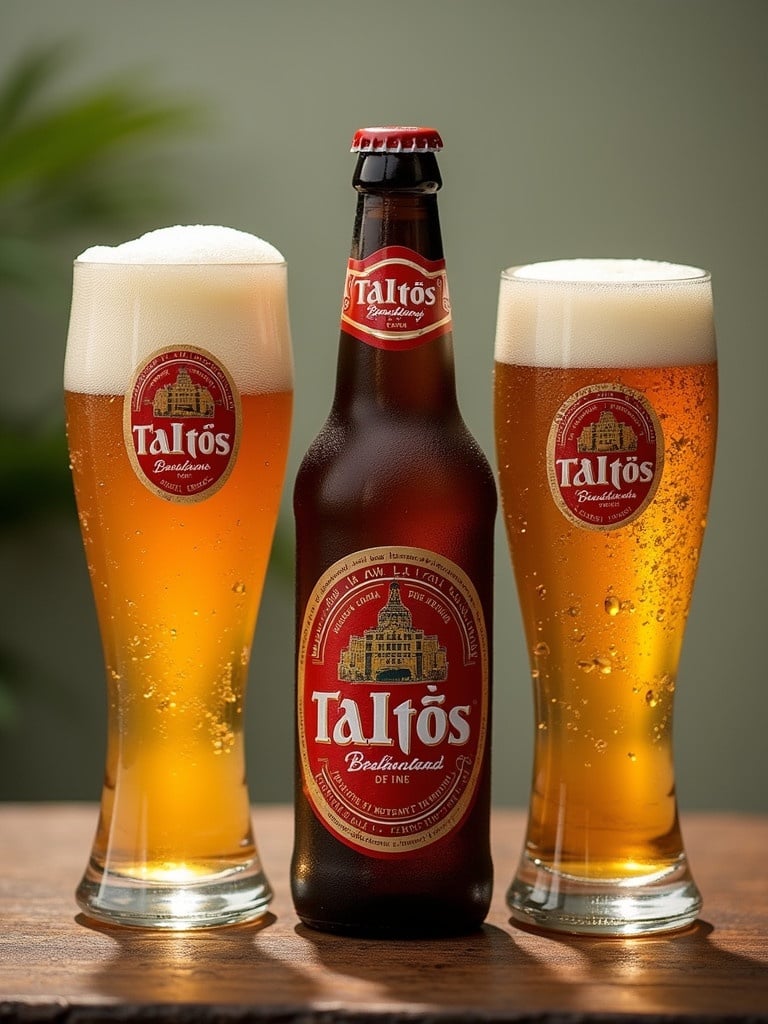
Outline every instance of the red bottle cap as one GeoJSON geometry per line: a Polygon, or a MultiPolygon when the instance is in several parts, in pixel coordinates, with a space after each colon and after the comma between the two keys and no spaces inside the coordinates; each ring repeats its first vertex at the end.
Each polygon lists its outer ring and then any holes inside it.
{"type": "Polygon", "coordinates": [[[388,127],[372,127],[359,129],[355,134],[352,143],[351,152],[372,153],[402,153],[435,152],[443,148],[442,140],[436,129],[427,127],[386,126],[388,127]]]}

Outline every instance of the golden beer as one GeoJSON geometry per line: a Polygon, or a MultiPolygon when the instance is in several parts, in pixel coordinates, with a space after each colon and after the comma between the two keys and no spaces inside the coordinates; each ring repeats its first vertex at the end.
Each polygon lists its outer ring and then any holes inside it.
{"type": "MultiPolygon", "coordinates": [[[[68,439],[81,527],[103,643],[108,691],[108,749],[100,818],[90,863],[77,897],[88,913],[111,921],[167,927],[193,927],[245,919],[263,912],[272,896],[259,862],[251,828],[243,743],[243,713],[251,644],[279,506],[291,420],[291,355],[285,296],[285,266],[272,247],[227,253],[233,239],[222,228],[200,239],[200,229],[173,229],[183,234],[171,242],[210,246],[189,264],[94,262],[81,257],[75,267],[75,285],[65,377],[68,439]],[[143,366],[158,367],[165,383],[133,404],[149,421],[131,421],[130,397],[143,366]],[[214,392],[219,378],[232,407],[231,433],[214,426],[224,398],[214,392]],[[215,481],[217,448],[225,455],[221,477],[215,481]],[[198,372],[212,374],[210,387],[194,383],[198,372]]],[[[153,245],[169,244],[169,239],[153,237],[153,245]]]]}
{"type": "Polygon", "coordinates": [[[495,366],[495,416],[500,489],[534,683],[535,727],[534,769],[526,847],[509,899],[514,915],[533,923],[566,930],[625,934],[679,926],[693,919],[701,903],[687,867],[677,814],[672,743],[672,717],[680,652],[706,520],[715,444],[717,379],[709,277],[701,271],[642,262],[582,261],[511,270],[502,279],[495,366]],[[569,451],[557,447],[566,435],[573,439],[569,451]]]}

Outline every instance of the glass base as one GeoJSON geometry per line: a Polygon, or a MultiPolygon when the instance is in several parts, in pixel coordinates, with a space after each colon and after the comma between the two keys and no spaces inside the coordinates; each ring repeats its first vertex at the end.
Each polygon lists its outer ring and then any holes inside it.
{"type": "Polygon", "coordinates": [[[576,934],[603,936],[622,936],[645,935],[681,929],[693,923],[701,908],[702,902],[684,855],[673,867],[651,875],[629,879],[588,879],[560,873],[525,855],[507,895],[507,901],[513,919],[536,928],[576,934]]]}
{"type": "Polygon", "coordinates": [[[272,891],[257,859],[191,880],[181,881],[141,879],[105,869],[92,859],[76,892],[77,903],[88,916],[106,923],[155,929],[182,930],[223,926],[258,919],[268,910],[272,897],[272,891]]]}

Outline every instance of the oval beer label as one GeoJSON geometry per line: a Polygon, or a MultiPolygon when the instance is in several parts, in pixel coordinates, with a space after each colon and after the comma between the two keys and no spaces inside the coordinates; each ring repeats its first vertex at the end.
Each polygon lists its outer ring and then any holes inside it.
{"type": "Polygon", "coordinates": [[[304,788],[316,815],[328,830],[348,846],[375,857],[393,857],[424,848],[448,834],[462,822],[474,801],[485,750],[488,715],[488,647],[483,613],[476,590],[461,568],[439,555],[419,548],[379,548],[361,550],[332,565],[317,583],[309,599],[302,622],[298,660],[298,739],[304,788]]]}
{"type": "Polygon", "coordinates": [[[413,250],[400,246],[384,247],[362,260],[349,259],[342,303],[341,328],[361,341],[378,348],[396,351],[414,348],[451,331],[451,311],[444,260],[428,260],[413,250]]]}
{"type": "Polygon", "coordinates": [[[138,367],[125,401],[123,424],[127,452],[136,475],[147,488],[163,499],[186,503],[204,500],[222,487],[235,464],[240,438],[241,410],[239,394],[227,370],[209,353],[199,348],[171,346],[158,351],[138,367]]]}
{"type": "Polygon", "coordinates": [[[547,473],[553,499],[565,517],[578,526],[596,530],[611,530],[631,522],[639,516],[652,500],[660,482],[664,461],[663,435],[656,412],[642,394],[620,384],[608,383],[588,386],[572,394],[559,409],[550,428],[547,446],[547,473]]]}

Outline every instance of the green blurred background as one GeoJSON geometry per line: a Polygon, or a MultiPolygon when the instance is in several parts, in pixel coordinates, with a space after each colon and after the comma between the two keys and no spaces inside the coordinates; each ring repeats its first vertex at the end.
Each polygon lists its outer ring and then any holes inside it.
{"type": "MultiPolygon", "coordinates": [[[[765,656],[766,363],[765,325],[768,137],[768,4],[761,0],[366,0],[130,0],[0,0],[0,799],[97,799],[104,757],[104,691],[99,638],[68,480],[60,394],[72,259],[86,244],[117,242],[166,223],[222,223],[252,231],[274,242],[288,258],[296,375],[296,409],[278,557],[273,560],[255,642],[248,705],[249,781],[255,802],[291,799],[293,650],[290,489],[298,461],[329,409],[334,377],[340,298],[353,218],[351,134],[361,124],[430,123],[443,133],[441,214],[453,305],[460,402],[472,431],[492,454],[491,371],[498,274],[504,266],[523,261],[581,255],[639,256],[705,265],[713,272],[721,366],[721,426],[714,497],[676,698],[677,775],[682,808],[768,809],[764,763],[767,699],[765,656]]],[[[528,671],[505,541],[498,530],[494,784],[496,803],[523,805],[529,788],[532,718],[528,671]]]]}

